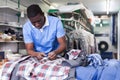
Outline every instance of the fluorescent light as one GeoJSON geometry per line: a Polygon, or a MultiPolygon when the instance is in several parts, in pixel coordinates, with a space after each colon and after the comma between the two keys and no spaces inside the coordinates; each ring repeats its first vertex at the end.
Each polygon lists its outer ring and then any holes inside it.
{"type": "Polygon", "coordinates": [[[24,17],[24,11],[21,11],[21,17],[24,17]]]}
{"type": "Polygon", "coordinates": [[[106,0],[106,8],[107,14],[109,14],[110,6],[110,0],[106,0]]]}
{"type": "Polygon", "coordinates": [[[51,5],[49,8],[52,9],[57,9],[55,7],[51,5]]]}
{"type": "Polygon", "coordinates": [[[103,27],[102,23],[100,23],[100,27],[103,27]]]}
{"type": "Polygon", "coordinates": [[[55,8],[59,6],[58,5],[54,3],[52,3],[47,0],[42,0],[43,2],[49,6],[50,6],[51,9],[57,9],[55,8]]]}

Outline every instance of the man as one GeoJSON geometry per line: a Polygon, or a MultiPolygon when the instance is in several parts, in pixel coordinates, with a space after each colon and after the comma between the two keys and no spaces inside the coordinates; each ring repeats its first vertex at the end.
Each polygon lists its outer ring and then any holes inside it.
{"type": "Polygon", "coordinates": [[[37,4],[32,4],[34,5],[30,5],[27,9],[27,16],[29,20],[24,24],[23,29],[24,42],[25,42],[26,49],[29,55],[36,57],[39,59],[41,59],[45,56],[46,56],[51,60],[52,60],[56,59],[57,55],[61,53],[66,49],[65,34],[61,20],[60,21],[57,17],[49,16],[45,15],[41,9],[37,4]]]}

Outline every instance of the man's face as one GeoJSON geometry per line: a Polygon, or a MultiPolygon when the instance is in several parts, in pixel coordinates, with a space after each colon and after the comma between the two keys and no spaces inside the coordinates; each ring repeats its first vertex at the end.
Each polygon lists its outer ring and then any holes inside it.
{"type": "Polygon", "coordinates": [[[34,17],[29,18],[31,22],[35,27],[39,29],[43,27],[41,26],[43,26],[45,22],[45,18],[44,15],[39,14],[34,17]]]}

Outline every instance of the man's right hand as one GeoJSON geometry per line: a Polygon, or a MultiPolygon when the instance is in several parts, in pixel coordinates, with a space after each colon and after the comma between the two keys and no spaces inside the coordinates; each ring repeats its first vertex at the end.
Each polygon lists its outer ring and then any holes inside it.
{"type": "Polygon", "coordinates": [[[37,52],[36,55],[37,53],[36,57],[40,60],[45,56],[46,56],[45,53],[41,52],[37,52]]]}

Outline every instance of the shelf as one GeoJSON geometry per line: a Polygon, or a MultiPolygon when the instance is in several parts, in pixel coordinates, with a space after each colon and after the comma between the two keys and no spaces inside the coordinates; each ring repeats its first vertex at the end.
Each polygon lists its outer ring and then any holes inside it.
{"type": "MultiPolygon", "coordinates": [[[[19,48],[21,45],[21,43],[24,47],[24,41],[19,37],[17,37],[21,35],[22,28],[22,24],[20,24],[21,15],[20,17],[20,15],[21,11],[25,11],[24,10],[18,9],[16,5],[16,8],[15,6],[9,7],[11,6],[0,6],[0,11],[2,15],[1,16],[2,18],[0,20],[0,28],[2,33],[4,32],[2,31],[9,30],[7,29],[11,28],[15,31],[15,35],[19,35],[15,38],[15,41],[12,37],[12,41],[11,39],[1,39],[0,37],[0,46],[1,50],[5,50],[10,49],[16,52],[19,52],[19,48]]],[[[25,17],[21,19],[27,18],[25,17]]],[[[26,15],[24,12],[25,16],[26,16],[26,15]]]]}
{"type": "Polygon", "coordinates": [[[5,42],[15,43],[19,43],[24,41],[13,40],[15,41],[10,41],[0,40],[0,43],[5,42]]]}
{"type": "Polygon", "coordinates": [[[91,29],[83,23],[81,21],[80,24],[82,26],[84,26],[82,27],[89,31],[91,31],[91,29]]]}
{"type": "MultiPolygon", "coordinates": [[[[91,31],[91,29],[82,22],[81,21],[75,20],[71,18],[72,19],[65,18],[61,18],[61,20],[66,21],[74,21],[80,23],[81,26],[83,26],[83,28],[89,31],[91,31]]],[[[72,29],[71,28],[71,30],[72,30],[72,29]]]]}
{"type": "MultiPolygon", "coordinates": [[[[64,14],[68,16],[65,16],[64,18],[61,16],[58,17],[63,21],[73,21],[79,23],[81,23],[79,24],[83,27],[80,27],[90,32],[92,32],[91,26],[92,27],[88,21],[88,20],[85,14],[83,16],[83,12],[84,11],[80,10],[82,13],[73,12],[71,13],[60,13],[62,16],[64,14]],[[75,14],[77,18],[77,16],[80,18],[76,19],[75,18],[75,14]],[[70,14],[70,16],[69,16],[66,14],[70,14]],[[81,15],[81,16],[80,17],[80,15],[81,15]]],[[[67,27],[67,29],[68,29],[68,28],[67,27]]],[[[77,29],[77,28],[76,27],[76,29],[77,29]]]]}
{"type": "Polygon", "coordinates": [[[64,25],[64,28],[68,29],[72,31],[72,30],[76,30],[70,26],[64,25]]]}
{"type": "Polygon", "coordinates": [[[20,12],[20,10],[12,8],[13,7],[5,6],[0,6],[0,12],[10,13],[14,14],[18,14],[16,13],[20,12]]]}
{"type": "MultiPolygon", "coordinates": [[[[2,12],[4,14],[10,14],[16,16],[17,16],[18,13],[19,15],[21,10],[16,8],[13,8],[9,6],[0,6],[0,12],[2,12]]],[[[10,22],[2,21],[0,21],[0,26],[5,26],[17,28],[23,28],[19,26],[20,25],[14,24],[10,24],[10,22]]],[[[11,18],[12,18],[12,17],[11,16],[11,18]]],[[[10,21],[10,20],[9,19],[9,21],[10,21]]],[[[16,22],[17,24],[17,21],[16,22]]]]}
{"type": "Polygon", "coordinates": [[[7,24],[3,23],[0,23],[0,26],[6,26],[16,28],[23,28],[19,26],[12,25],[5,23],[7,24]]]}

